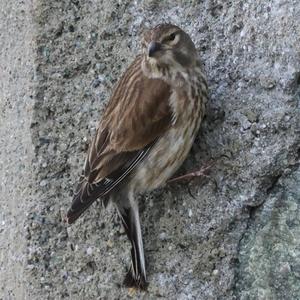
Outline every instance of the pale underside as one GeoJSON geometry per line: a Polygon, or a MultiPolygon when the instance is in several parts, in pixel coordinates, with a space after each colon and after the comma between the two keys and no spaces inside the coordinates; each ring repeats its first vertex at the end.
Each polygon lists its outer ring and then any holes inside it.
{"type": "Polygon", "coordinates": [[[197,105],[186,96],[186,93],[180,95],[174,91],[171,97],[183,97],[179,100],[174,100],[182,103],[185,108],[182,114],[176,118],[176,122],[172,126],[162,137],[160,137],[147,156],[137,167],[133,172],[130,182],[128,184],[129,188],[136,193],[152,190],[165,184],[166,182],[176,171],[180,167],[187,156],[191,148],[201,122],[202,116],[201,105],[197,105]],[[198,118],[193,118],[192,114],[198,115],[198,118]]]}

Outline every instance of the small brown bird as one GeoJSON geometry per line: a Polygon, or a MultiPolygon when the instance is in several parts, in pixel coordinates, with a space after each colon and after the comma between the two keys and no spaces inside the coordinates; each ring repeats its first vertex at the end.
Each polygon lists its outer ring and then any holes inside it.
{"type": "Polygon", "coordinates": [[[71,207],[67,213],[66,220],[71,225],[96,199],[101,198],[105,206],[110,200],[116,206],[127,235],[132,245],[131,255],[132,259],[131,267],[123,283],[129,287],[146,288],[146,270],[138,205],[135,195],[163,186],[185,160],[193,143],[205,111],[205,105],[207,101],[207,83],[194,44],[188,34],[175,25],[169,24],[161,24],[144,33],[142,41],[143,53],[138,55],[115,86],[109,102],[100,122],[95,136],[90,145],[84,168],[84,176],[74,197],[71,207]]]}

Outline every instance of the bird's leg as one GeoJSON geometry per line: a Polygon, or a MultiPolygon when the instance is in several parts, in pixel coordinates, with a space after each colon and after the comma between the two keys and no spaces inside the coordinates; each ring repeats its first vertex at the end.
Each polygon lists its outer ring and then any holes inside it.
{"type": "Polygon", "coordinates": [[[136,202],[129,201],[129,207],[121,207],[118,204],[118,211],[120,216],[126,233],[132,245],[131,254],[132,262],[131,267],[124,280],[124,285],[130,288],[134,288],[142,290],[146,290],[147,286],[146,278],[145,263],[143,245],[139,215],[138,206],[136,202]]]}
{"type": "Polygon", "coordinates": [[[207,164],[209,165],[204,166],[198,170],[173,178],[172,178],[167,181],[167,183],[171,183],[176,182],[183,180],[192,179],[196,177],[204,177],[209,178],[209,176],[205,174],[214,164],[212,163],[207,164]]]}

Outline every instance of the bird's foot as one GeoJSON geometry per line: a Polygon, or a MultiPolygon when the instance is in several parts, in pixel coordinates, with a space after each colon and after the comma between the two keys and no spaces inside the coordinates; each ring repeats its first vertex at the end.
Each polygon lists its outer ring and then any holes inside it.
{"type": "Polygon", "coordinates": [[[211,178],[205,173],[215,164],[213,163],[209,163],[198,170],[188,173],[184,175],[169,179],[167,182],[168,183],[179,182],[177,181],[192,179],[196,177],[202,177],[211,178]]]}

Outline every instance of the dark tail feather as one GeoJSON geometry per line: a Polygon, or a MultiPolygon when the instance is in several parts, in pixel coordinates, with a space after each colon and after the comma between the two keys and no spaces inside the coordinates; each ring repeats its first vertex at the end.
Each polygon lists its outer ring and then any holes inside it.
{"type": "MultiPolygon", "coordinates": [[[[94,187],[86,182],[83,182],[79,187],[77,192],[74,197],[71,207],[68,211],[64,221],[68,223],[69,224],[71,224],[75,222],[84,212],[86,210],[103,194],[102,190],[92,188],[94,187]]],[[[108,196],[104,196],[102,200],[103,205],[106,207],[109,199],[108,196]]]]}
{"type": "Polygon", "coordinates": [[[69,224],[71,224],[75,222],[84,212],[85,210],[89,208],[89,207],[95,200],[96,199],[92,199],[92,200],[84,202],[80,208],[79,209],[75,209],[71,207],[68,211],[66,217],[65,216],[65,221],[69,224]]]}
{"type": "Polygon", "coordinates": [[[130,269],[127,274],[124,280],[123,284],[128,287],[133,287],[138,288],[142,290],[146,290],[147,288],[144,253],[143,246],[139,217],[138,208],[136,205],[135,207],[125,208],[118,208],[119,214],[121,218],[125,231],[132,245],[131,254],[132,261],[130,269]]]}

